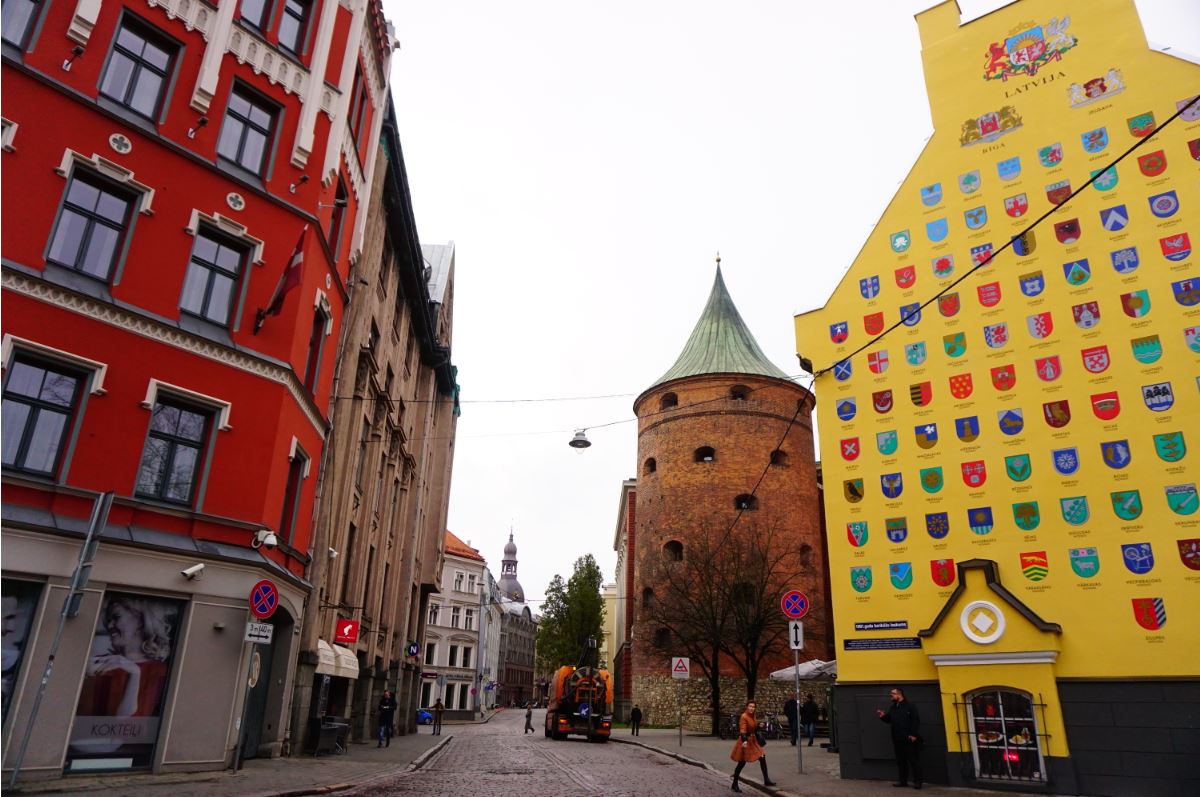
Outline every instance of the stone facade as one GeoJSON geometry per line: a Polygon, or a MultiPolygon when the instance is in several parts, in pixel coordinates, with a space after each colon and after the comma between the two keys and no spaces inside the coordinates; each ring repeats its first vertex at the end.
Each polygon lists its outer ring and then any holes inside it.
{"type": "MultiPolygon", "coordinates": [[[[664,675],[639,675],[634,677],[634,688],[646,725],[674,727],[678,726],[680,681],[664,675]]],[[[706,733],[711,730],[711,693],[706,679],[695,677],[683,682],[683,702],[684,727],[687,732],[706,733]]],[[[784,703],[794,695],[794,685],[792,681],[762,680],[757,683],[756,698],[760,720],[768,713],[778,714],[782,722],[784,703]]],[[[721,678],[721,717],[742,713],[746,702],[746,682],[744,678],[721,678]]],[[[810,692],[820,708],[822,717],[826,716],[826,688],[831,681],[801,681],[801,696],[810,692]]]]}

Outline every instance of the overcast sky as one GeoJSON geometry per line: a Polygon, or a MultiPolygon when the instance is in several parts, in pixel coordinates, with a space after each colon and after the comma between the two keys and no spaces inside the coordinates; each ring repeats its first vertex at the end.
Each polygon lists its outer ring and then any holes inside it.
{"type": "MultiPolygon", "coordinates": [[[[453,352],[462,390],[448,526],[479,549],[496,575],[511,526],[519,552],[519,578],[530,599],[539,599],[555,572],[569,577],[575,558],[592,552],[609,582],[617,562],[613,546],[621,481],[636,474],[636,429],[631,402],[674,364],[711,290],[717,250],[731,296],[768,357],[787,373],[799,376],[792,315],[821,306],[848,267],[932,132],[914,14],[934,4],[929,0],[726,2],[670,1],[383,0],[402,47],[393,60],[393,90],[421,242],[455,242],[457,254],[453,352]],[[585,428],[593,446],[580,455],[566,445],[576,428],[585,428]]],[[[1194,0],[1138,0],[1149,37],[1200,54],[1200,4],[1194,0]]],[[[1006,2],[960,2],[967,19],[1003,6],[1006,2]]]]}

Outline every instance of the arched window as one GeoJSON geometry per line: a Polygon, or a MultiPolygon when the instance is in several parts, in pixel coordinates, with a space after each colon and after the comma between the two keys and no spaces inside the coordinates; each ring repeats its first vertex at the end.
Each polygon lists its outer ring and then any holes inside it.
{"type": "Polygon", "coordinates": [[[751,494],[741,494],[736,497],[734,503],[735,509],[742,510],[754,510],[758,509],[758,502],[757,497],[751,494]]]}
{"type": "Polygon", "coordinates": [[[670,561],[682,561],[684,553],[683,544],[676,540],[671,540],[664,544],[663,549],[663,554],[666,559],[670,561]]]}
{"type": "Polygon", "coordinates": [[[694,462],[711,462],[715,461],[715,449],[709,446],[702,446],[704,447],[697,448],[694,453],[694,462]]]}
{"type": "Polygon", "coordinates": [[[669,648],[671,644],[671,633],[669,629],[661,627],[655,631],[654,638],[654,646],[662,650],[669,648]]]}
{"type": "Polygon", "coordinates": [[[674,393],[670,392],[663,395],[660,400],[660,410],[666,410],[678,406],[678,396],[674,393]]]}
{"type": "Polygon", "coordinates": [[[812,564],[812,557],[813,547],[807,544],[802,544],[800,548],[800,562],[802,567],[810,567],[812,564]]]}
{"type": "Polygon", "coordinates": [[[770,457],[770,464],[776,466],[788,466],[788,457],[787,453],[780,449],[772,450],[770,457]]]}
{"type": "Polygon", "coordinates": [[[655,458],[651,457],[646,460],[644,464],[644,474],[652,474],[656,472],[657,466],[655,458]]]}
{"type": "Polygon", "coordinates": [[[743,385],[734,385],[730,390],[730,400],[743,401],[747,399],[751,390],[743,385]]]}
{"type": "Polygon", "coordinates": [[[654,590],[649,587],[643,588],[642,597],[642,604],[643,608],[648,608],[653,604],[654,596],[654,590]]]}
{"type": "Polygon", "coordinates": [[[1035,706],[1031,697],[1026,693],[1000,687],[983,690],[968,695],[970,737],[977,778],[982,779],[1042,783],[1046,780],[1035,706]]]}

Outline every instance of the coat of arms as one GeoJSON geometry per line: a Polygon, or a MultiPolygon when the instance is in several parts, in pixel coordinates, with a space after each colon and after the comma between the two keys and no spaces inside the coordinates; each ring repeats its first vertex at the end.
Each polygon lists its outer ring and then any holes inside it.
{"type": "Polygon", "coordinates": [[[983,76],[985,80],[1000,80],[1005,82],[1011,77],[1034,76],[1042,66],[1052,61],[1059,61],[1064,53],[1073,48],[1077,42],[1075,37],[1066,32],[1070,24],[1070,16],[1061,19],[1053,18],[1044,25],[1020,26],[1001,42],[991,42],[985,55],[983,76]]]}
{"type": "Polygon", "coordinates": [[[1037,582],[1045,579],[1048,574],[1048,559],[1045,551],[1020,552],[1020,564],[1023,574],[1028,580],[1037,582]]]}
{"type": "Polygon", "coordinates": [[[1070,107],[1075,108],[1082,107],[1108,98],[1124,90],[1125,84],[1120,70],[1114,68],[1108,70],[1105,75],[1092,78],[1081,83],[1072,83],[1067,90],[1070,107]]]}
{"type": "Polygon", "coordinates": [[[1021,127],[1023,123],[1021,117],[1013,106],[1004,106],[998,110],[986,113],[979,117],[968,119],[963,122],[960,137],[960,145],[964,147],[993,142],[1002,136],[1021,127]]]}
{"type": "Polygon", "coordinates": [[[1025,531],[1034,531],[1040,524],[1040,513],[1038,501],[1013,503],[1012,510],[1015,524],[1021,529],[1025,531]]]}
{"type": "Polygon", "coordinates": [[[1153,598],[1132,598],[1132,606],[1136,622],[1145,629],[1153,631],[1161,629],[1167,621],[1164,600],[1154,596],[1153,598]]]}

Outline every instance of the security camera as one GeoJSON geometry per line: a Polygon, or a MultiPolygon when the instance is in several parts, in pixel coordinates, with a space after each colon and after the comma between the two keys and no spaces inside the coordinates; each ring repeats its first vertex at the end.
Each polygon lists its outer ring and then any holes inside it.
{"type": "Polygon", "coordinates": [[[278,545],[278,538],[276,534],[270,530],[265,528],[259,530],[255,535],[252,544],[253,548],[265,547],[269,550],[275,549],[278,545]]]}
{"type": "Polygon", "coordinates": [[[197,563],[180,571],[182,576],[186,579],[190,581],[196,580],[202,577],[205,567],[205,563],[197,563]]]}

